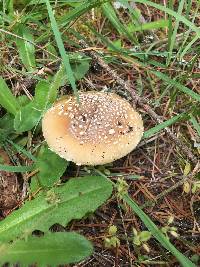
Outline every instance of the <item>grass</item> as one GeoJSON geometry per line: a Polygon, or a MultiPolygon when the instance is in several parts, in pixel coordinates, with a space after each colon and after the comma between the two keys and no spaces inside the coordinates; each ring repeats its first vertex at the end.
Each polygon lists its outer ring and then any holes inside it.
{"type": "MultiPolygon", "coordinates": [[[[44,1],[34,0],[4,1],[0,5],[0,39],[1,43],[0,76],[0,174],[16,181],[16,176],[19,189],[15,195],[15,204],[0,209],[1,220],[0,225],[0,264],[9,261],[24,264],[35,262],[35,258],[26,249],[25,241],[35,251],[35,246],[39,246],[41,255],[37,262],[46,265],[50,262],[44,249],[46,240],[51,240],[54,250],[59,249],[57,242],[71,242],[72,247],[80,243],[80,249],[61,254],[60,259],[51,260],[56,264],[73,263],[85,258],[84,266],[89,266],[90,259],[94,267],[99,264],[96,256],[99,252],[101,264],[126,266],[127,261],[133,266],[162,263],[169,267],[177,261],[185,267],[198,265],[198,241],[192,237],[192,231],[198,232],[198,227],[192,229],[198,220],[199,188],[192,192],[199,179],[198,169],[181,150],[163,131],[166,127],[170,127],[181,142],[191,150],[195,157],[199,158],[200,129],[199,54],[198,42],[200,37],[199,22],[199,1],[169,1],[168,6],[148,0],[118,1],[125,6],[117,10],[111,1],[44,1]],[[141,144],[135,151],[123,159],[107,165],[94,168],[76,166],[60,158],[46,147],[41,132],[41,117],[57,98],[73,93],[78,98],[79,90],[108,90],[113,91],[131,101],[130,93],[123,88],[103,69],[91,58],[90,47],[138,93],[162,119],[163,123],[156,123],[141,105],[137,107],[144,120],[145,130],[141,144]],[[148,241],[143,240],[140,244],[134,245],[132,227],[136,228],[138,233],[144,230],[150,232],[152,236],[148,241]],[[120,243],[115,243],[105,251],[104,242],[110,238],[107,233],[111,224],[116,225],[117,233],[115,237],[120,243]],[[48,233],[50,228],[52,232],[73,231],[82,232],[85,236],[58,234],[58,240],[48,233]],[[35,239],[30,235],[35,229],[44,232],[44,238],[35,239]],[[20,246],[27,258],[13,256],[20,246]],[[90,48],[83,50],[80,41],[85,40],[90,48]],[[142,209],[149,202],[154,203],[154,207],[142,209]],[[91,244],[85,237],[94,243],[94,254],[92,254],[91,244]],[[185,178],[185,166],[190,166],[185,178]],[[184,176],[184,182],[180,183],[179,176],[184,176]],[[169,216],[174,218],[169,226],[169,216]],[[19,226],[17,230],[13,226],[16,222],[19,226]],[[129,179],[130,175],[139,179],[129,179]],[[163,197],[157,201],[156,195],[163,197]],[[65,217],[65,209],[70,209],[65,217]],[[104,203],[101,209],[95,210],[104,203]],[[48,213],[52,207],[53,213],[48,213]],[[8,244],[12,239],[13,245],[8,244]],[[83,256],[79,257],[80,250],[83,256]],[[79,176],[77,180],[72,178],[79,176]]],[[[13,196],[13,192],[5,184],[0,185],[0,191],[3,201],[3,207],[13,196]]]]}
{"type": "Polygon", "coordinates": [[[66,74],[68,78],[75,95],[78,99],[77,89],[76,87],[75,78],[69,61],[69,57],[65,50],[64,46],[59,29],[52,10],[49,0],[46,0],[46,4],[50,20],[51,21],[51,25],[55,38],[60,54],[65,68],[66,74]]]}

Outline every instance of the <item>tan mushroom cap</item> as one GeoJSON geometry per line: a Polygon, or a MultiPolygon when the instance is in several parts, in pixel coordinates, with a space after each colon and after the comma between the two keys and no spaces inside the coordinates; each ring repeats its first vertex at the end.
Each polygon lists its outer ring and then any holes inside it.
{"type": "Polygon", "coordinates": [[[78,165],[98,165],[108,163],[125,156],[133,150],[139,142],[143,134],[143,122],[141,117],[126,100],[113,93],[96,92],[92,92],[79,93],[79,104],[74,96],[59,101],[47,111],[43,118],[42,123],[43,134],[50,148],[61,157],[74,162],[78,165]]]}

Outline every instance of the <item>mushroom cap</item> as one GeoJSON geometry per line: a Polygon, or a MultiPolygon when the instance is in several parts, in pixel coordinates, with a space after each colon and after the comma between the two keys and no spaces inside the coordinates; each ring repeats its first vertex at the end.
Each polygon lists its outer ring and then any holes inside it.
{"type": "Polygon", "coordinates": [[[139,142],[143,134],[143,122],[141,117],[132,107],[129,102],[113,93],[97,92],[90,91],[88,92],[83,92],[79,94],[79,104],[75,97],[71,96],[66,99],[59,101],[46,112],[42,121],[42,128],[44,137],[49,145],[50,149],[66,160],[75,162],[78,165],[99,165],[109,163],[126,155],[132,151],[139,142]]]}

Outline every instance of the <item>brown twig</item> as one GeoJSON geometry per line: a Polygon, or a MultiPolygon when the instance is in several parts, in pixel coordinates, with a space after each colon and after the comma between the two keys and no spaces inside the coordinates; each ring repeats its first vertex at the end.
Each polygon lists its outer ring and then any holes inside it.
{"type": "MultiPolygon", "coordinates": [[[[132,98],[133,101],[135,105],[137,104],[143,108],[154,120],[155,122],[160,123],[158,124],[163,123],[163,119],[155,113],[155,112],[150,106],[147,101],[144,97],[140,97],[129,84],[124,81],[115,70],[111,69],[105,61],[94,51],[90,51],[89,53],[92,58],[96,61],[97,61],[99,65],[109,73],[112,78],[120,85],[131,94],[132,98]]],[[[198,160],[196,157],[188,147],[179,140],[169,127],[165,127],[164,130],[167,133],[171,139],[183,152],[194,164],[197,164],[198,160]]],[[[84,48],[89,48],[85,41],[81,40],[80,45],[84,48]]]]}

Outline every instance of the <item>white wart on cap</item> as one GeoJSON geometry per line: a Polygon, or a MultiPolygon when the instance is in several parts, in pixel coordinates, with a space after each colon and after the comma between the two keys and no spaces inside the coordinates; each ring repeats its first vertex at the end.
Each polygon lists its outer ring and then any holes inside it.
{"type": "Polygon", "coordinates": [[[79,93],[80,103],[77,103],[76,97],[72,96],[67,99],[59,101],[51,108],[47,111],[43,118],[42,124],[43,134],[51,150],[52,150],[66,160],[75,162],[78,165],[98,165],[108,163],[125,156],[133,150],[139,142],[143,134],[143,122],[141,117],[126,100],[113,93],[96,92],[91,92],[79,93]]]}

